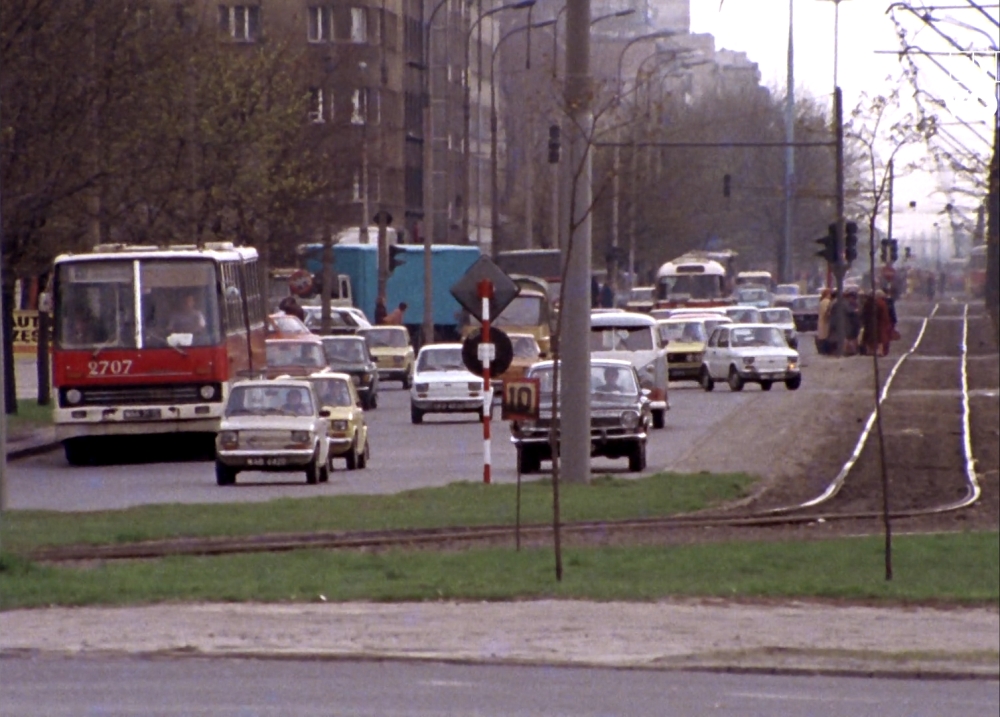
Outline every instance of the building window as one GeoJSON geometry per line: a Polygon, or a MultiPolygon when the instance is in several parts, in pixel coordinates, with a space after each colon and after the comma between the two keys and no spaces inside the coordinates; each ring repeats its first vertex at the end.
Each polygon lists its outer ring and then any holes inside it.
{"type": "Polygon", "coordinates": [[[231,6],[219,5],[219,22],[220,30],[234,39],[239,41],[252,42],[258,40],[260,36],[261,18],[261,10],[259,5],[237,5],[231,6]]]}
{"type": "Polygon", "coordinates": [[[362,187],[361,174],[360,170],[356,170],[353,177],[352,196],[352,201],[360,201],[362,198],[362,187]]]}
{"type": "Polygon", "coordinates": [[[354,43],[366,43],[368,39],[367,9],[363,7],[352,7],[350,10],[350,18],[351,22],[350,31],[350,41],[354,43]]]}
{"type": "Polygon", "coordinates": [[[323,90],[319,88],[310,88],[310,101],[309,120],[314,123],[322,123],[325,121],[324,116],[324,101],[323,90]]]}
{"type": "Polygon", "coordinates": [[[367,121],[367,91],[365,87],[354,91],[352,98],[351,124],[356,125],[364,125],[367,121]]]}
{"type": "Polygon", "coordinates": [[[308,7],[308,41],[313,42],[323,42],[330,41],[333,36],[333,13],[331,7],[316,6],[308,7]]]}

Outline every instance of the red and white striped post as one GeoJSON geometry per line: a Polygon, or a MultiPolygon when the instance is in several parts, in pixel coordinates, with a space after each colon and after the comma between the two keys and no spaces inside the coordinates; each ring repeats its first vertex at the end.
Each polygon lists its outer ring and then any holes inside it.
{"type": "Polygon", "coordinates": [[[483,409],[483,437],[484,465],[483,480],[484,484],[491,484],[491,436],[490,431],[492,395],[490,383],[490,366],[493,355],[492,346],[490,342],[490,300],[493,295],[493,283],[487,279],[482,279],[478,285],[478,291],[482,304],[482,333],[478,356],[483,366],[483,384],[484,388],[483,409]]]}

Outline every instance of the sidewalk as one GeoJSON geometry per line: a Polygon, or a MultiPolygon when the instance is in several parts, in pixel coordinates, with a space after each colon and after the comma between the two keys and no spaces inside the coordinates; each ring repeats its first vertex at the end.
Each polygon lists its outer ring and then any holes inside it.
{"type": "Polygon", "coordinates": [[[1000,616],[995,608],[950,609],[847,606],[801,602],[759,604],[706,600],[674,600],[651,603],[599,602],[545,600],[512,602],[355,603],[327,604],[318,595],[315,602],[300,604],[171,604],[118,608],[59,608],[0,612],[0,652],[11,654],[39,651],[79,654],[99,652],[225,657],[427,660],[501,664],[536,664],[620,668],[996,680],[1000,675],[1000,616]]]}

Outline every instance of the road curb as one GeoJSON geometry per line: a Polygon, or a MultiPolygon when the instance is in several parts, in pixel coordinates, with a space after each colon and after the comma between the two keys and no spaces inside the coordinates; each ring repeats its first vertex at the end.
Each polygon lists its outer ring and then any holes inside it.
{"type": "Polygon", "coordinates": [[[6,454],[7,461],[12,461],[43,454],[61,448],[61,441],[52,440],[41,443],[34,443],[30,445],[9,449],[6,454]]]}

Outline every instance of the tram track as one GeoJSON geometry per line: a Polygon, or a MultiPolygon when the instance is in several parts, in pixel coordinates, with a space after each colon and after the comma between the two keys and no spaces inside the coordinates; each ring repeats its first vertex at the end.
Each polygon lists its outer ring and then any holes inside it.
{"type": "MultiPolygon", "coordinates": [[[[46,562],[152,559],[179,555],[202,556],[309,549],[372,550],[396,548],[450,548],[482,544],[513,544],[516,528],[510,524],[368,531],[338,531],[217,538],[190,538],[115,545],[51,547],[33,552],[30,559],[46,562]]],[[[817,496],[795,504],[758,511],[743,503],[740,513],[719,509],[688,515],[607,521],[580,521],[564,523],[559,527],[564,533],[585,538],[594,536],[623,538],[632,533],[719,529],[781,528],[827,523],[872,523],[882,518],[880,493],[866,489],[869,501],[879,498],[878,504],[870,507],[846,495],[850,486],[871,481],[873,444],[871,440],[876,418],[874,408],[859,434],[853,449],[837,474],[817,496]]],[[[939,358],[943,361],[958,360],[957,388],[934,388],[931,397],[960,397],[960,416],[956,430],[961,448],[961,461],[938,472],[951,483],[954,473],[961,474],[965,492],[960,497],[921,505],[906,501],[890,510],[891,519],[905,519],[958,511],[975,504],[982,495],[973,454],[968,366],[969,306],[963,304],[961,317],[943,311],[938,303],[923,320],[913,344],[892,365],[878,398],[884,419],[894,422],[889,432],[904,436],[912,429],[898,420],[907,416],[906,411],[886,411],[894,400],[907,400],[907,388],[893,389],[908,364],[920,358],[939,358]],[[933,322],[952,322],[961,319],[961,340],[956,344],[956,356],[941,356],[921,351],[930,326],[935,334],[948,333],[933,322]]],[[[542,541],[552,535],[552,524],[527,524],[519,527],[521,537],[528,541],[542,541]]],[[[905,440],[895,450],[907,451],[905,440]]],[[[899,458],[889,451],[890,462],[899,458]]]]}

